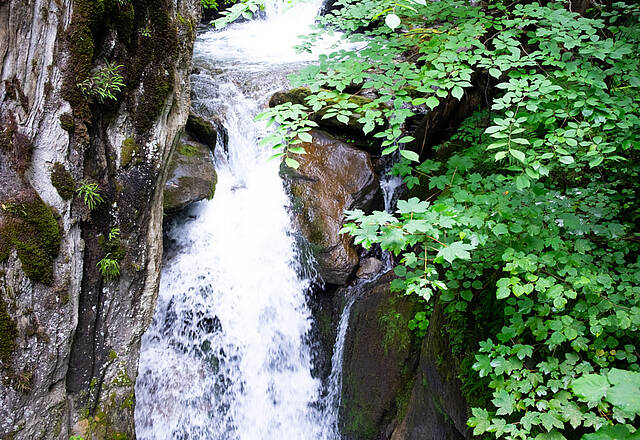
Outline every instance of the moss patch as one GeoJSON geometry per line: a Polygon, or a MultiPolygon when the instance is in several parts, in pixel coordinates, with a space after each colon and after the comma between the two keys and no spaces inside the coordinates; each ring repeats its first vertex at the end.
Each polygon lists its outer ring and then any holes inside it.
{"type": "Polygon", "coordinates": [[[146,91],[136,100],[130,100],[130,109],[137,132],[141,134],[148,131],[163,109],[166,100],[174,85],[174,75],[175,63],[178,56],[178,41],[177,26],[168,14],[166,3],[162,0],[152,0],[148,2],[148,26],[152,37],[138,39],[139,46],[126,67],[126,83],[134,90],[133,86],[142,83],[142,89],[146,91]]]}
{"type": "Polygon", "coordinates": [[[64,113],[60,115],[60,124],[63,129],[68,132],[71,133],[74,131],[75,127],[75,123],[73,117],[70,113],[64,113]]]}
{"type": "Polygon", "coordinates": [[[73,110],[74,116],[87,121],[91,114],[87,100],[80,90],[77,85],[89,77],[93,61],[95,47],[94,38],[94,31],[98,23],[100,23],[104,14],[104,1],[84,0],[73,0],[73,12],[69,29],[67,35],[67,46],[70,54],[70,58],[65,78],[65,83],[63,89],[63,96],[70,104],[73,110]]]}
{"type": "Polygon", "coordinates": [[[110,254],[110,258],[115,260],[120,261],[124,258],[126,251],[119,237],[115,237],[111,239],[105,238],[103,234],[98,237],[98,244],[104,249],[105,253],[110,254]]]}
{"type": "Polygon", "coordinates": [[[31,280],[48,285],[53,285],[53,260],[58,256],[61,237],[58,223],[50,207],[45,204],[39,196],[35,195],[31,201],[19,203],[6,202],[1,205],[5,215],[4,220],[0,226],[1,246],[5,249],[0,257],[7,257],[9,249],[7,242],[16,247],[18,257],[22,264],[22,269],[31,280]]]}
{"type": "Polygon", "coordinates": [[[122,168],[124,168],[131,163],[132,159],[136,157],[136,162],[140,161],[140,145],[131,137],[125,139],[122,143],[121,150],[121,158],[120,163],[122,168]]]}
{"type": "Polygon", "coordinates": [[[177,148],[177,152],[182,155],[188,157],[203,157],[202,153],[196,146],[188,144],[180,144],[177,148]]]}
{"type": "Polygon", "coordinates": [[[0,297],[0,361],[2,361],[3,365],[8,365],[10,361],[16,346],[15,340],[17,336],[17,331],[15,323],[11,318],[7,311],[4,301],[0,297]]]}
{"type": "Polygon", "coordinates": [[[56,162],[53,167],[50,177],[52,184],[56,189],[60,196],[65,200],[69,200],[73,197],[75,190],[75,182],[72,176],[68,170],[60,162],[56,162]]]}
{"type": "Polygon", "coordinates": [[[202,118],[192,114],[190,114],[187,121],[186,127],[187,131],[191,132],[199,141],[207,145],[212,151],[215,147],[217,142],[217,133],[212,123],[202,118]]]}

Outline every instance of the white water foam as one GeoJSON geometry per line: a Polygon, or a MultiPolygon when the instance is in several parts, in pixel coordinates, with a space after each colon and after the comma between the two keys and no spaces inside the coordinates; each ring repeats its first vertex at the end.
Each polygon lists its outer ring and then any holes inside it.
{"type": "Polygon", "coordinates": [[[287,48],[301,29],[283,25],[314,20],[306,4],[298,11],[291,9],[278,18],[235,25],[221,32],[210,31],[198,36],[193,62],[201,71],[193,77],[193,108],[204,116],[219,117],[229,136],[228,149],[217,147],[215,156],[218,181],[214,198],[196,205],[187,217],[175,222],[169,233],[170,248],[165,258],[157,307],[153,322],[143,338],[136,390],[136,433],[139,440],[331,440],[338,438],[335,430],[337,411],[325,408],[320,399],[322,383],[311,375],[312,365],[308,336],[312,322],[305,296],[311,282],[302,277],[288,207],[289,201],[275,161],[266,161],[270,153],[256,146],[265,129],[252,121],[273,92],[287,87],[285,75],[307,60],[307,55],[297,56],[287,48]]]}

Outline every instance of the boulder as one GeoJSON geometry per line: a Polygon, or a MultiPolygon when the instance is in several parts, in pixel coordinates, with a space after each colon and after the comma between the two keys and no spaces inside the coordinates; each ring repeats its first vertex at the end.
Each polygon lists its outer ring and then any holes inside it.
{"type": "Polygon", "coordinates": [[[192,203],[213,197],[217,180],[217,176],[214,167],[212,153],[208,146],[184,136],[172,156],[169,166],[168,178],[164,190],[164,211],[168,214],[173,214],[183,209],[192,203]]]}
{"type": "Polygon", "coordinates": [[[368,154],[347,144],[320,130],[311,131],[313,138],[312,142],[302,144],[308,154],[295,156],[300,164],[298,170],[286,169],[285,176],[289,183],[294,200],[294,208],[298,225],[303,235],[310,244],[317,264],[317,270],[320,277],[326,283],[342,285],[347,282],[357,266],[359,261],[358,253],[349,236],[338,234],[344,222],[344,211],[356,209],[369,210],[380,197],[379,183],[368,154]]]}
{"type": "Polygon", "coordinates": [[[192,135],[200,142],[208,146],[212,151],[215,149],[218,135],[213,123],[192,113],[189,116],[185,127],[187,132],[192,135]]]}
{"type": "Polygon", "coordinates": [[[356,274],[357,277],[366,279],[373,278],[380,273],[384,266],[383,262],[377,258],[369,257],[370,258],[365,258],[360,261],[360,264],[356,274]]]}
{"type": "Polygon", "coordinates": [[[342,398],[340,408],[341,433],[351,440],[368,440],[388,438],[397,419],[401,419],[413,386],[414,372],[417,364],[419,347],[413,333],[408,327],[408,322],[415,314],[417,305],[412,298],[395,294],[390,292],[390,283],[393,275],[390,271],[363,291],[352,307],[344,348],[342,398]]]}
{"type": "Polygon", "coordinates": [[[457,376],[460,369],[458,360],[451,351],[447,334],[441,330],[445,327],[445,318],[441,305],[436,305],[430,319],[430,325],[421,347],[420,360],[413,386],[403,420],[397,425],[390,440],[462,440],[471,438],[471,433],[466,424],[468,412],[468,406],[461,390],[461,383],[457,376]]]}

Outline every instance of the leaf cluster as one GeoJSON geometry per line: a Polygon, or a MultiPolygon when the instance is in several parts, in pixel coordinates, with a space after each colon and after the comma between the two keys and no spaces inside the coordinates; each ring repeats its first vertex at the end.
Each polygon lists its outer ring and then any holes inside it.
{"type": "MultiPolygon", "coordinates": [[[[324,111],[344,123],[355,118],[365,132],[381,140],[384,155],[400,149],[404,152],[393,170],[416,196],[398,202],[395,212],[348,212],[342,233],[352,235],[357,245],[382,247],[399,257],[392,289],[403,294],[418,295],[429,305],[436,296],[453,324],[464,321],[485,295],[496,301],[493,314],[502,327],[490,338],[474,342],[472,373],[489,382],[490,406],[473,408],[469,422],[475,436],[511,439],[565,439],[583,435],[582,439],[638,438],[640,372],[640,209],[635,198],[640,191],[640,70],[637,52],[640,42],[640,8],[633,3],[615,2],[610,9],[595,9],[585,16],[577,15],[560,2],[488,2],[475,6],[456,0],[408,4],[409,8],[374,0],[338,0],[339,8],[321,20],[320,28],[342,30],[357,49],[336,51],[304,69],[292,80],[313,90],[303,104],[287,104],[271,109],[261,116],[278,126],[275,134],[263,142],[277,149],[280,157],[305,152],[296,144],[311,127],[310,113],[324,111]],[[463,99],[479,75],[490,78],[494,87],[488,108],[472,115],[443,146],[437,160],[423,160],[405,147],[415,140],[406,132],[408,118],[435,110],[445,101],[463,99]],[[375,97],[354,105],[348,91],[375,97]]],[[[423,335],[430,310],[428,306],[408,324],[423,335]]],[[[305,49],[320,35],[322,30],[306,39],[305,49]]]]}

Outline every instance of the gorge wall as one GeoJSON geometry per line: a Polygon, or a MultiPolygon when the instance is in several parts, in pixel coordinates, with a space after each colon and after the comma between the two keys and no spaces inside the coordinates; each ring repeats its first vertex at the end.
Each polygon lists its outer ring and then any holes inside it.
{"type": "Polygon", "coordinates": [[[133,414],[135,399],[133,392],[141,337],[151,318],[157,292],[162,245],[162,195],[168,159],[188,116],[191,53],[200,14],[199,0],[2,0],[0,8],[0,308],[0,439],[66,439],[75,433],[91,438],[134,438],[133,414]],[[99,263],[118,267],[119,276],[100,270],[99,263]],[[84,198],[99,195],[92,210],[84,198]],[[119,91],[107,86],[119,80],[124,84],[119,91]],[[113,100],[103,93],[113,92],[113,100]]]}

